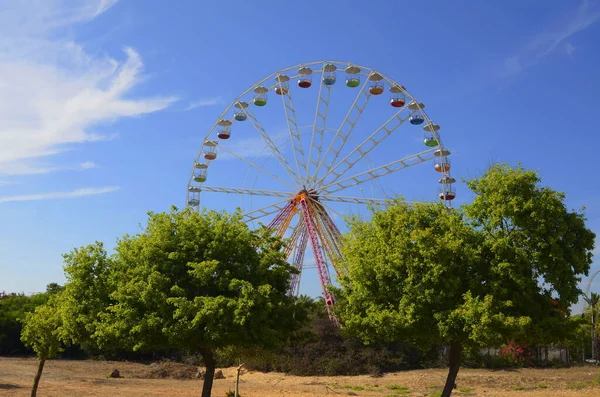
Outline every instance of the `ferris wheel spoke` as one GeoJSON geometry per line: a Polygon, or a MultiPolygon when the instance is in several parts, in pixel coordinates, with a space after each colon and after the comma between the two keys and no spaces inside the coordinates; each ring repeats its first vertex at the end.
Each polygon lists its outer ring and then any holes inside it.
{"type": "Polygon", "coordinates": [[[293,185],[285,181],[252,162],[252,161],[248,160],[232,151],[224,146],[220,146],[220,150],[223,150],[231,155],[244,162],[268,176],[281,183],[282,183],[292,189],[297,189],[293,185]]]}
{"type": "Polygon", "coordinates": [[[319,197],[319,201],[336,202],[345,203],[362,204],[385,205],[389,205],[392,201],[389,199],[382,199],[362,197],[338,196],[325,194],[325,195],[319,197]]]}
{"type": "Polygon", "coordinates": [[[296,174],[289,163],[279,150],[277,146],[269,136],[258,120],[254,115],[249,109],[250,108],[245,108],[244,111],[254,128],[259,134],[263,139],[271,152],[288,175],[291,179],[293,181],[299,185],[301,184],[300,175],[296,175],[296,174]]]}
{"type": "Polygon", "coordinates": [[[423,152],[409,156],[403,158],[358,174],[343,179],[322,187],[321,190],[326,193],[332,193],[376,179],[386,175],[430,160],[435,157],[433,154],[435,148],[423,152]]]}
{"type": "MultiPolygon", "coordinates": [[[[289,88],[283,86],[283,83],[280,79],[278,86],[281,93],[284,110],[287,122],[288,130],[293,150],[297,174],[299,180],[302,181],[302,177],[301,168],[303,171],[305,167],[304,160],[304,154],[299,130],[296,118],[296,112],[293,103],[292,97],[289,88]],[[283,91],[287,88],[287,92],[283,91]]],[[[285,77],[289,79],[286,75],[285,77]]]]}
{"type": "Polygon", "coordinates": [[[325,209],[329,212],[338,216],[342,219],[346,218],[346,215],[345,215],[340,212],[336,210],[330,205],[324,202],[321,202],[321,203],[325,209]]]}
{"type": "Polygon", "coordinates": [[[412,113],[410,110],[405,112],[408,107],[403,107],[382,125],[376,129],[373,133],[357,146],[352,151],[336,164],[327,171],[315,185],[321,184],[328,185],[336,181],[371,151],[379,145],[408,119],[412,113]]]}
{"type": "Polygon", "coordinates": [[[245,220],[248,222],[254,221],[279,212],[289,203],[290,199],[286,199],[279,201],[270,205],[254,210],[247,212],[243,215],[245,220]]]}
{"type": "Polygon", "coordinates": [[[237,194],[244,195],[242,194],[262,196],[283,197],[293,197],[296,193],[288,192],[256,189],[242,188],[223,187],[215,186],[204,186],[204,185],[200,187],[200,191],[222,193],[237,194]]]}
{"type": "Polygon", "coordinates": [[[325,174],[327,174],[339,156],[343,148],[364,110],[371,96],[368,87],[369,80],[366,78],[361,88],[354,101],[328,147],[328,148],[321,158],[313,177],[310,179],[317,180],[318,178],[319,172],[322,166],[325,166],[325,174]]]}
{"type": "Polygon", "coordinates": [[[311,167],[312,165],[316,173],[322,153],[322,147],[324,138],[325,130],[327,127],[327,119],[331,90],[331,86],[325,85],[323,81],[325,74],[324,68],[321,73],[318,98],[316,108],[311,137],[311,145],[310,147],[306,165],[306,178],[309,178],[307,182],[311,182],[314,178],[311,174],[311,167]]]}

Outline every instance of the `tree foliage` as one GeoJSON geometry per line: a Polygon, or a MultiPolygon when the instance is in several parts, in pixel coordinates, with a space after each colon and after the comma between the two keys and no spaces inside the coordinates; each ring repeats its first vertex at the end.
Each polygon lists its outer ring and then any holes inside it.
{"type": "Polygon", "coordinates": [[[26,295],[22,293],[10,293],[6,294],[2,293],[0,296],[0,355],[21,354],[26,354],[30,352],[25,346],[20,339],[22,327],[22,322],[27,312],[32,312],[37,307],[47,302],[50,296],[56,292],[54,288],[55,282],[48,286],[46,293],[38,293],[31,295],[26,295]]]}
{"type": "MultiPolygon", "coordinates": [[[[64,264],[64,271],[67,281],[58,297],[56,305],[62,320],[62,326],[60,331],[61,337],[67,344],[76,344],[89,353],[95,351],[98,345],[97,336],[100,323],[100,314],[104,312],[111,302],[109,296],[111,289],[109,278],[112,270],[111,266],[112,262],[100,241],[84,247],[73,249],[70,253],[63,255],[64,264]]],[[[115,346],[105,346],[110,349],[115,346]]]]}
{"type": "Polygon", "coordinates": [[[495,165],[481,178],[468,181],[468,186],[477,196],[472,204],[465,206],[465,212],[472,224],[480,230],[484,237],[484,247],[490,266],[489,278],[495,293],[504,300],[512,302],[516,310],[527,313],[534,320],[549,318],[556,308],[567,314],[569,306],[576,303],[581,292],[578,287],[582,274],[588,275],[596,235],[585,226],[584,214],[568,210],[564,202],[566,194],[538,185],[541,181],[535,172],[518,168],[511,168],[505,165],[495,165]]]}
{"type": "Polygon", "coordinates": [[[280,249],[282,242],[263,229],[251,231],[238,213],[229,214],[210,211],[200,214],[187,210],[179,211],[174,209],[169,213],[150,213],[147,228],[136,236],[125,236],[118,241],[114,255],[109,258],[101,245],[88,246],[65,256],[69,281],[63,294],[68,320],[65,328],[75,341],[88,340],[103,348],[117,347],[139,351],[173,350],[202,354],[207,370],[202,397],[210,396],[216,349],[232,346],[243,347],[256,346],[271,347],[284,343],[290,332],[301,326],[306,317],[305,307],[287,294],[293,267],[287,263],[280,249]]]}
{"type": "Polygon", "coordinates": [[[45,304],[35,308],[35,310],[26,314],[23,323],[23,329],[21,334],[21,338],[24,343],[33,350],[40,359],[49,359],[55,357],[62,349],[62,345],[60,341],[59,330],[61,323],[61,319],[57,312],[56,307],[51,304],[45,304]]]}
{"type": "Polygon", "coordinates": [[[62,345],[59,332],[61,325],[61,319],[52,301],[46,304],[36,307],[34,311],[30,312],[25,315],[21,339],[27,347],[32,348],[37,355],[39,360],[38,370],[33,382],[31,397],[35,397],[46,360],[53,358],[62,350],[62,345]]]}
{"type": "MultiPolygon", "coordinates": [[[[424,349],[440,343],[458,339],[482,344],[501,340],[495,329],[506,320],[501,315],[487,316],[493,303],[475,293],[481,281],[474,277],[478,268],[485,265],[479,247],[480,239],[478,234],[465,223],[460,212],[448,212],[443,205],[419,204],[412,206],[399,202],[387,210],[375,213],[371,222],[364,222],[358,219],[351,221],[351,231],[345,243],[345,257],[349,267],[349,276],[341,281],[343,288],[340,315],[346,329],[368,341],[384,340],[395,341],[401,335],[410,342],[424,349]]],[[[519,323],[519,319],[509,319],[511,326],[519,323]]]]}
{"type": "Polygon", "coordinates": [[[355,218],[349,221],[350,231],[343,246],[349,274],[340,281],[343,287],[338,313],[347,331],[366,340],[404,340],[425,348],[437,343],[450,344],[450,372],[443,395],[450,395],[459,365],[461,348],[500,344],[508,340],[549,343],[568,335],[563,331],[574,324],[568,320],[569,306],[576,302],[580,292],[577,287],[581,274],[588,274],[595,236],[585,225],[584,215],[566,209],[563,194],[539,185],[540,180],[535,172],[496,164],[481,177],[466,183],[476,196],[473,203],[456,210],[447,210],[442,204],[417,204],[412,206],[400,201],[386,210],[373,212],[370,222],[355,218]]]}

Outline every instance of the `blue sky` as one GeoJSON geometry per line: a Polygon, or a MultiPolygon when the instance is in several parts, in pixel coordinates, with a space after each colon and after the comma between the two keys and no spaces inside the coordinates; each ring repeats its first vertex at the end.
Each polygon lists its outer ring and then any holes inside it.
{"type": "MultiPolygon", "coordinates": [[[[49,1],[0,1],[0,290],[29,292],[44,290],[46,283],[63,282],[61,255],[74,247],[103,240],[109,248],[125,233],[137,233],[149,210],[166,211],[171,204],[183,205],[190,169],[205,136],[219,115],[232,100],[256,81],[282,68],[319,59],[350,61],[376,69],[406,86],[411,94],[426,104],[429,116],[442,127],[441,134],[446,146],[452,150],[452,173],[458,179],[478,176],[492,161],[519,162],[539,171],[545,184],[566,192],[568,203],[573,208],[587,207],[589,226],[600,234],[600,187],[595,169],[597,157],[592,148],[600,144],[594,117],[600,108],[600,3],[555,1],[540,2],[421,1],[418,5],[397,1],[370,1],[369,6],[351,5],[347,1],[303,2],[302,7],[288,2],[49,1]]],[[[434,200],[437,193],[436,174],[429,163],[414,167],[420,169],[380,181],[373,191],[375,196],[385,190],[405,195],[407,198],[434,200]]],[[[235,186],[239,164],[225,158],[210,171],[212,185],[235,186]]],[[[423,133],[407,126],[405,140],[381,148],[382,158],[410,154],[423,133]]],[[[240,203],[232,198],[207,194],[203,206],[232,209],[240,203]]],[[[272,107],[262,115],[267,129],[285,129],[272,107]]],[[[315,275],[307,275],[302,290],[315,296],[320,289],[315,275]]],[[[457,204],[468,202],[471,198],[463,184],[457,184],[457,204]]],[[[389,106],[382,100],[380,113],[372,113],[373,122],[383,121],[389,106]]],[[[348,107],[333,104],[332,116],[343,116],[348,107]]],[[[230,143],[237,150],[247,149],[250,141],[241,140],[230,143]]],[[[251,128],[242,139],[253,139],[251,128]]],[[[600,291],[600,277],[593,290],[600,291]]]]}

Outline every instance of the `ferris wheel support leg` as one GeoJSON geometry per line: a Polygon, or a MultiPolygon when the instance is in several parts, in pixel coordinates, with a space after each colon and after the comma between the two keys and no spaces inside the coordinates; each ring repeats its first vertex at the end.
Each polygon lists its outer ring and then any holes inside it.
{"type": "Polygon", "coordinates": [[[304,259],[304,257],[308,242],[308,234],[306,233],[306,229],[303,229],[300,238],[299,242],[297,246],[295,255],[294,260],[292,265],[300,272],[292,276],[290,288],[290,294],[293,296],[298,296],[301,277],[301,273],[304,259]]]}
{"type": "Polygon", "coordinates": [[[279,229],[279,226],[284,222],[295,209],[296,208],[296,204],[294,201],[290,201],[278,215],[271,222],[267,227],[269,230],[279,229]]]}
{"type": "Polygon", "coordinates": [[[296,247],[304,228],[303,222],[301,217],[299,224],[292,228],[292,234],[290,238],[286,239],[287,243],[283,251],[285,255],[286,259],[290,259],[292,251],[296,247]]]}
{"type": "Polygon", "coordinates": [[[339,321],[334,315],[332,309],[334,302],[334,296],[328,289],[331,283],[326,263],[321,251],[315,225],[311,216],[311,213],[308,204],[306,200],[301,200],[300,206],[306,226],[308,236],[310,240],[313,251],[320,280],[328,314],[331,321],[337,326],[339,326],[339,321]]]}
{"type": "MultiPolygon", "coordinates": [[[[328,226],[322,212],[323,207],[318,205],[318,201],[310,200],[309,202],[309,206],[317,235],[327,258],[328,258],[337,275],[339,275],[338,266],[341,256],[338,243],[336,240],[336,236],[331,233],[331,230],[328,226]]],[[[329,270],[328,266],[326,270],[329,270]]]]}
{"type": "MultiPolygon", "coordinates": [[[[319,202],[314,203],[318,211],[320,219],[322,223],[324,228],[329,234],[329,239],[332,244],[333,249],[334,247],[335,256],[338,260],[342,258],[342,253],[341,248],[342,244],[341,233],[326,210],[319,202]]],[[[335,265],[334,267],[339,275],[339,271],[335,265]]]]}

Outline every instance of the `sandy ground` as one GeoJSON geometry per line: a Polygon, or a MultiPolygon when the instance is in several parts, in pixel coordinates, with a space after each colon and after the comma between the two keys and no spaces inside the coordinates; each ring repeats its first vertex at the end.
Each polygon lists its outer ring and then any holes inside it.
{"type": "MultiPolygon", "coordinates": [[[[148,372],[149,365],[121,362],[91,361],[60,361],[47,361],[38,392],[39,397],[88,396],[200,396],[202,381],[195,379],[180,380],[174,379],[140,379],[134,378],[148,372]],[[114,379],[106,377],[116,367],[124,378],[114,379]]],[[[445,370],[429,369],[387,374],[377,379],[369,376],[311,377],[298,377],[277,373],[242,372],[240,391],[241,397],[307,397],[343,395],[388,397],[393,396],[429,396],[442,388],[446,374],[445,370]]],[[[524,397],[542,396],[563,397],[577,397],[600,396],[600,385],[594,380],[600,380],[600,370],[596,367],[578,367],[566,369],[526,369],[510,371],[500,371],[463,369],[459,372],[457,384],[459,388],[453,395],[461,396],[524,397]]],[[[33,359],[0,358],[0,396],[29,396],[31,384],[37,368],[37,361],[33,359]]],[[[235,368],[224,368],[223,372],[226,378],[215,381],[212,396],[224,397],[227,390],[233,390],[235,379],[235,368]]]]}

